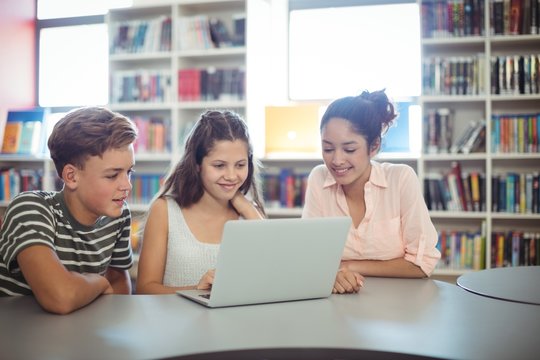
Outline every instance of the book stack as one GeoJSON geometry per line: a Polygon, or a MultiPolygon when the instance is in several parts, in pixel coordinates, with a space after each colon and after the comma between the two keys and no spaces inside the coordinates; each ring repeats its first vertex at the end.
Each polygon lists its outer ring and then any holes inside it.
{"type": "Polygon", "coordinates": [[[147,205],[151,202],[153,198],[158,192],[164,180],[163,174],[154,174],[149,173],[145,174],[133,174],[131,179],[132,185],[132,189],[130,193],[129,203],[138,205],[142,204],[147,205]]]}
{"type": "Polygon", "coordinates": [[[491,57],[491,93],[505,95],[528,94],[540,94],[540,62],[539,60],[540,54],[526,54],[524,55],[503,55],[491,57]]]}
{"type": "Polygon", "coordinates": [[[423,73],[422,86],[424,95],[477,95],[485,93],[483,76],[485,67],[485,57],[482,53],[475,56],[447,57],[441,57],[437,56],[431,57],[425,57],[422,62],[422,75],[423,73]]]}
{"type": "Polygon", "coordinates": [[[486,124],[485,120],[481,119],[482,120],[471,120],[468,125],[460,135],[456,139],[452,144],[450,148],[450,153],[456,154],[459,153],[467,154],[475,152],[485,152],[486,124]]]}
{"type": "Polygon", "coordinates": [[[441,253],[441,258],[437,265],[437,269],[442,269],[465,270],[465,269],[480,270],[485,268],[485,248],[486,244],[485,237],[481,231],[475,232],[468,232],[442,230],[438,232],[438,240],[437,247],[441,253]]]}
{"type": "Polygon", "coordinates": [[[207,68],[189,68],[178,70],[178,96],[181,101],[224,101],[243,100],[245,97],[245,70],[241,68],[220,68],[211,67],[207,68]]]}
{"type": "Polygon", "coordinates": [[[205,15],[183,16],[179,18],[178,27],[178,37],[179,49],[188,51],[193,50],[203,50],[215,48],[221,48],[245,46],[245,14],[237,14],[233,16],[233,31],[230,30],[222,19],[205,15]]]}
{"type": "Polygon", "coordinates": [[[172,26],[172,21],[170,17],[166,16],[162,16],[154,19],[125,21],[111,24],[110,50],[110,54],[120,54],[162,52],[171,50],[172,26]]]}
{"type": "Polygon", "coordinates": [[[497,35],[510,35],[539,34],[540,8],[538,0],[491,0],[491,33],[497,35]]]}
{"type": "Polygon", "coordinates": [[[263,173],[262,180],[263,198],[265,203],[265,207],[272,208],[287,208],[302,207],[304,203],[307,184],[308,173],[295,173],[293,169],[283,168],[276,173],[269,172],[263,173]]]}
{"type": "Polygon", "coordinates": [[[421,14],[422,22],[421,26],[422,36],[426,38],[457,37],[470,36],[480,36],[484,35],[484,0],[449,0],[447,1],[435,0],[421,2],[421,14]]]}
{"type": "Polygon", "coordinates": [[[540,265],[540,233],[515,230],[506,232],[497,231],[492,233],[491,240],[491,267],[522,266],[536,266],[540,265]]]}
{"type": "Polygon", "coordinates": [[[492,116],[491,133],[491,151],[494,153],[538,153],[540,149],[539,145],[540,141],[540,136],[539,132],[540,124],[540,113],[536,114],[504,114],[492,116]]]}
{"type": "Polygon", "coordinates": [[[30,191],[42,189],[43,175],[42,170],[28,169],[0,168],[0,201],[9,201],[22,191],[30,191]]]}
{"type": "Polygon", "coordinates": [[[171,97],[171,76],[169,70],[151,70],[141,69],[139,70],[119,70],[112,73],[110,77],[110,101],[112,104],[125,103],[141,103],[145,102],[162,103],[170,101],[171,97]]]}
{"type": "Polygon", "coordinates": [[[462,172],[459,162],[452,162],[451,169],[448,173],[444,174],[436,173],[427,173],[424,179],[424,199],[429,210],[436,211],[472,211],[477,212],[486,211],[486,185],[485,174],[477,171],[471,171],[467,173],[462,172]]]}
{"type": "Polygon", "coordinates": [[[134,149],[137,155],[149,153],[169,153],[171,150],[171,146],[168,135],[170,132],[170,120],[159,116],[146,117],[142,116],[136,116],[132,119],[139,131],[139,135],[134,145],[134,149]]]}
{"type": "Polygon", "coordinates": [[[428,109],[424,118],[424,144],[426,144],[425,152],[428,154],[449,153],[450,149],[453,130],[453,113],[447,108],[442,108],[438,109],[428,109]]]}
{"type": "Polygon", "coordinates": [[[4,135],[1,150],[3,154],[23,154],[28,155],[40,153],[42,148],[42,129],[46,111],[41,108],[26,110],[12,110],[8,111],[7,119],[4,130],[4,135]]]}
{"type": "Polygon", "coordinates": [[[492,198],[492,212],[502,212],[526,214],[536,214],[540,213],[540,193],[539,188],[540,180],[540,176],[538,172],[522,173],[512,172],[508,172],[504,174],[493,175],[491,180],[492,198]]]}

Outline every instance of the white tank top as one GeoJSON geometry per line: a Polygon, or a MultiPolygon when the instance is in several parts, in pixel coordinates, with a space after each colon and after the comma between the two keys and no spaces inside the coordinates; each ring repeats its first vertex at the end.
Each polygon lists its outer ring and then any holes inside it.
{"type": "Polygon", "coordinates": [[[190,230],[186,222],[181,209],[174,199],[167,197],[168,219],[168,235],[167,256],[163,281],[163,285],[174,287],[197,285],[204,274],[210,269],[214,269],[216,265],[219,248],[220,244],[209,244],[198,241],[190,230]]]}

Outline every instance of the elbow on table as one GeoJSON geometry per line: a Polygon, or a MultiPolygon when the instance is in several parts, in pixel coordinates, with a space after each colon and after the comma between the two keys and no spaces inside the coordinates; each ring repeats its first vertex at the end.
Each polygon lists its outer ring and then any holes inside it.
{"type": "Polygon", "coordinates": [[[41,305],[43,309],[51,313],[61,315],[65,315],[70,313],[76,310],[80,307],[76,301],[77,295],[75,289],[57,289],[59,290],[52,291],[46,294],[40,295],[35,294],[37,301],[41,305]]]}

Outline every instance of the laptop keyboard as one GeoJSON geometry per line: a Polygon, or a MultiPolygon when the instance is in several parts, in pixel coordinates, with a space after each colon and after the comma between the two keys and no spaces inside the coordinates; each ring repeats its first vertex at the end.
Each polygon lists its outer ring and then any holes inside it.
{"type": "Polygon", "coordinates": [[[210,294],[201,294],[198,296],[205,298],[206,299],[210,299],[210,294]]]}

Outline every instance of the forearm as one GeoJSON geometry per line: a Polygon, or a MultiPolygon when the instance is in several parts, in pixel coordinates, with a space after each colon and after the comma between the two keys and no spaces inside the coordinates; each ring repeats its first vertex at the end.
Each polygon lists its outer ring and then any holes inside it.
{"type": "Polygon", "coordinates": [[[386,260],[350,260],[341,262],[341,266],[351,271],[357,272],[364,276],[388,277],[405,278],[423,278],[427,276],[418,266],[402,258],[386,260]]]}
{"type": "Polygon", "coordinates": [[[111,285],[114,294],[131,294],[131,280],[129,274],[127,270],[114,269],[110,268],[105,276],[111,285]]]}
{"type": "Polygon", "coordinates": [[[99,296],[110,288],[110,284],[106,278],[97,274],[82,274],[74,272],[70,272],[67,281],[52,287],[33,293],[41,306],[47,311],[58,314],[67,314],[87,305],[93,301],[99,296]]]}

